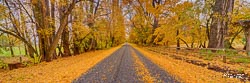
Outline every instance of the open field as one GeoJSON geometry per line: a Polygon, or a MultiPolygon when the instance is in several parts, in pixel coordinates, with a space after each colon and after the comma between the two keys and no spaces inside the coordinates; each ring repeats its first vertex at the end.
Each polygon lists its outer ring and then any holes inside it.
{"type": "MultiPolygon", "coordinates": [[[[15,57],[16,56],[25,55],[25,48],[23,47],[13,47],[13,52],[15,57]]],[[[0,57],[3,56],[10,57],[11,55],[12,57],[11,52],[9,48],[5,49],[4,48],[0,48],[0,57]]]]}

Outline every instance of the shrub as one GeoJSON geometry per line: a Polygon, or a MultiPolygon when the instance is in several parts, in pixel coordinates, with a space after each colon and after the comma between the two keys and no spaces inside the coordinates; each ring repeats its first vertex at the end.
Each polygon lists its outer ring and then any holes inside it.
{"type": "Polygon", "coordinates": [[[41,62],[41,59],[42,57],[38,55],[34,54],[34,58],[30,58],[32,59],[32,63],[36,64],[41,62]]]}
{"type": "Polygon", "coordinates": [[[0,68],[5,69],[7,69],[8,68],[8,64],[5,64],[1,59],[0,61],[0,68]]]}

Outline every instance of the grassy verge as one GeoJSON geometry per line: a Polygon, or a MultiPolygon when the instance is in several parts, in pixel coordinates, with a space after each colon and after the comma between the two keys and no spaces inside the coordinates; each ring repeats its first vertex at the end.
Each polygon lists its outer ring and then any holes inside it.
{"type": "Polygon", "coordinates": [[[240,63],[249,64],[250,62],[250,58],[248,57],[237,57],[239,58],[234,58],[229,61],[232,63],[240,63]]]}
{"type": "MultiPolygon", "coordinates": [[[[13,51],[14,55],[18,56],[21,55],[25,55],[25,48],[23,47],[13,47],[13,51]]],[[[11,56],[11,52],[9,48],[5,49],[4,48],[0,48],[0,56],[3,56],[7,57],[5,56],[10,57],[11,56]]]]}
{"type": "Polygon", "coordinates": [[[0,72],[0,83],[7,83],[5,82],[12,83],[22,83],[20,82],[30,83],[68,83],[77,78],[87,71],[87,70],[91,68],[99,62],[110,55],[112,53],[119,48],[120,48],[120,46],[105,50],[100,50],[91,52],[87,52],[79,55],[65,58],[61,58],[53,61],[51,62],[44,62],[37,65],[23,68],[16,69],[9,71],[4,71],[0,72]]]}
{"type": "Polygon", "coordinates": [[[176,60],[170,57],[161,55],[156,53],[150,52],[147,51],[147,50],[139,48],[134,45],[134,47],[140,51],[140,52],[144,54],[144,56],[151,60],[152,62],[156,64],[162,68],[166,71],[180,79],[180,81],[187,83],[225,83],[229,82],[236,83],[242,82],[240,80],[233,78],[223,78],[223,73],[217,72],[210,70],[207,69],[202,67],[191,64],[185,62],[180,60],[176,60]]]}

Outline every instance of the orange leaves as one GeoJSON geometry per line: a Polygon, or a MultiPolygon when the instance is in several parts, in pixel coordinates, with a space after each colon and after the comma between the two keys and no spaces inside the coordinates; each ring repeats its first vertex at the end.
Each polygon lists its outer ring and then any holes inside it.
{"type": "Polygon", "coordinates": [[[0,12],[3,12],[1,13],[0,14],[0,20],[1,20],[6,17],[7,13],[5,12],[7,8],[3,5],[1,3],[0,6],[0,12]]]}
{"type": "MultiPolygon", "coordinates": [[[[161,11],[168,11],[169,13],[167,17],[163,19],[160,19],[161,26],[156,29],[154,33],[154,34],[156,37],[154,41],[154,42],[159,44],[161,45],[165,43],[171,43],[171,44],[175,43],[177,38],[181,38],[185,40],[189,40],[187,41],[189,42],[193,41],[191,39],[197,38],[197,40],[203,39],[207,36],[202,34],[203,38],[199,37],[199,38],[192,36],[193,33],[195,33],[195,35],[201,35],[203,30],[199,30],[200,28],[201,23],[200,22],[199,13],[194,13],[195,9],[194,8],[194,3],[187,1],[179,1],[181,2],[175,1],[177,2],[166,2],[165,4],[172,6],[167,9],[161,11]],[[178,35],[177,35],[176,31],[178,30],[180,31],[178,35]]],[[[167,5],[163,6],[166,7],[166,6],[167,5]]]]}
{"type": "Polygon", "coordinates": [[[192,7],[193,7],[193,4],[191,2],[185,1],[185,2],[177,4],[176,7],[175,7],[171,10],[177,13],[179,13],[183,12],[183,13],[192,7]]]}
{"type": "Polygon", "coordinates": [[[154,41],[154,43],[161,44],[163,44],[167,42],[175,42],[177,38],[181,37],[186,31],[191,31],[191,27],[200,25],[197,21],[199,17],[195,18],[194,19],[195,16],[193,12],[193,3],[189,1],[183,1],[175,0],[160,2],[154,1],[140,0],[137,2],[139,3],[134,5],[136,12],[134,16],[131,20],[134,28],[134,32],[140,32],[134,36],[138,35],[138,40],[141,41],[153,43],[149,41],[154,41]],[[176,35],[176,30],[180,30],[180,35],[176,35]],[[144,30],[148,31],[150,32],[144,32],[146,31],[144,30]],[[156,24],[157,26],[154,25],[156,24]],[[146,33],[146,38],[145,36],[146,33]],[[142,38],[144,39],[139,39],[142,38]]]}
{"type": "Polygon", "coordinates": [[[31,2],[34,6],[34,4],[38,4],[39,0],[31,0],[31,2]]]}
{"type": "Polygon", "coordinates": [[[145,5],[146,3],[145,8],[147,12],[152,14],[157,17],[159,17],[159,14],[161,14],[162,8],[165,6],[161,5],[157,5],[154,7],[152,6],[152,2],[150,1],[145,2],[145,5]]]}
{"type": "Polygon", "coordinates": [[[173,19],[178,19],[178,16],[174,16],[174,17],[168,19],[172,21],[167,21],[165,25],[162,25],[156,29],[153,35],[157,36],[156,37],[154,40],[154,42],[159,44],[162,45],[165,43],[169,42],[170,43],[174,43],[176,40],[176,38],[181,36],[184,31],[179,33],[181,34],[177,36],[176,34],[176,30],[180,29],[181,30],[185,24],[190,23],[190,20],[187,20],[183,22],[177,20],[177,21],[173,19]]]}
{"type": "Polygon", "coordinates": [[[45,29],[41,29],[37,30],[38,33],[44,36],[48,36],[52,34],[53,33],[53,29],[51,28],[47,28],[45,29]]]}
{"type": "Polygon", "coordinates": [[[140,76],[139,80],[144,81],[146,83],[152,83],[156,81],[156,79],[155,78],[151,76],[149,71],[141,61],[137,55],[135,54],[134,50],[131,49],[132,53],[133,54],[131,54],[135,62],[134,64],[135,66],[136,72],[138,76],[139,78],[140,76]]]}
{"type": "Polygon", "coordinates": [[[123,5],[127,5],[133,1],[134,0],[123,0],[122,3],[123,5]]]}
{"type": "Polygon", "coordinates": [[[163,56],[159,54],[151,52],[149,52],[143,49],[136,47],[139,51],[154,63],[161,67],[162,68],[170,74],[177,78],[180,81],[186,83],[230,83],[228,82],[235,83],[240,83],[241,81],[237,79],[228,78],[224,78],[222,77],[223,73],[212,71],[202,67],[191,64],[185,62],[180,60],[176,60],[168,56],[163,56]]]}
{"type": "Polygon", "coordinates": [[[107,50],[101,50],[93,52],[89,52],[81,54],[81,55],[58,59],[51,62],[45,62],[38,64],[39,65],[29,67],[16,69],[11,71],[8,71],[0,72],[0,82],[6,83],[14,83],[18,82],[25,83],[35,83],[33,82],[40,83],[68,83],[75,79],[79,76],[86,72],[87,70],[91,68],[99,62],[110,55],[112,53],[120,47],[120,46],[107,50]]]}
{"type": "Polygon", "coordinates": [[[250,19],[250,9],[249,11],[250,7],[249,6],[241,4],[236,5],[236,8],[234,10],[234,14],[232,14],[232,22],[236,22],[240,20],[245,20],[250,19]]]}
{"type": "Polygon", "coordinates": [[[67,2],[69,1],[63,0],[59,0],[59,6],[61,7],[69,5],[68,4],[67,2]]]}
{"type": "Polygon", "coordinates": [[[78,38],[82,38],[86,36],[87,34],[91,32],[91,31],[88,27],[84,25],[80,22],[74,22],[73,25],[72,29],[73,27],[73,32],[75,35],[76,33],[78,38]]]}

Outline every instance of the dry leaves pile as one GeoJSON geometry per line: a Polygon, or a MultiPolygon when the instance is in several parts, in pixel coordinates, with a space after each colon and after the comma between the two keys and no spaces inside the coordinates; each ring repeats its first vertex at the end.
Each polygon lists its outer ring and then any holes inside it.
{"type": "Polygon", "coordinates": [[[180,60],[176,60],[167,56],[163,56],[152,52],[149,52],[143,49],[137,48],[139,47],[133,46],[137,49],[142,53],[149,59],[154,63],[158,65],[158,66],[162,68],[166,71],[173,75],[181,81],[187,83],[238,83],[242,82],[238,79],[232,78],[223,78],[223,73],[217,72],[210,70],[207,69],[202,67],[191,64],[185,62],[180,60]]]}
{"type": "Polygon", "coordinates": [[[0,83],[7,83],[5,82],[12,83],[57,83],[63,83],[67,82],[68,83],[77,78],[87,71],[87,70],[91,68],[99,62],[108,56],[120,47],[120,46],[106,50],[101,50],[93,52],[90,52],[84,53],[80,55],[70,57],[58,59],[51,62],[43,62],[35,66],[32,66],[23,68],[15,69],[10,71],[6,71],[0,72],[0,83]]]}

